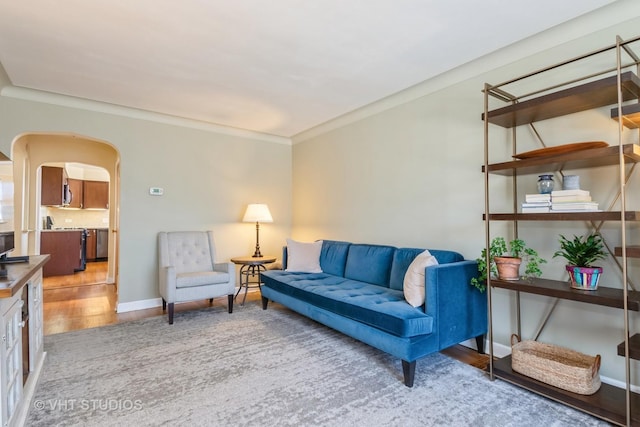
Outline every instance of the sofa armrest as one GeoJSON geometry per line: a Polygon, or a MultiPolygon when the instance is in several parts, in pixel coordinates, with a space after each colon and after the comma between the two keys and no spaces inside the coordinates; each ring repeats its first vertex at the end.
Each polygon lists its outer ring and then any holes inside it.
{"type": "Polygon", "coordinates": [[[159,292],[166,302],[175,302],[176,298],[176,276],[175,267],[171,266],[159,267],[159,292]]]}
{"type": "Polygon", "coordinates": [[[214,266],[214,271],[217,271],[224,272],[228,273],[230,277],[230,281],[231,281],[234,287],[235,287],[236,279],[236,273],[235,264],[231,262],[225,262],[221,263],[215,263],[214,266]]]}
{"type": "Polygon", "coordinates": [[[427,267],[425,273],[425,293],[426,297],[425,312],[433,317],[435,329],[438,335],[439,349],[443,349],[475,337],[486,334],[488,326],[487,295],[478,291],[474,286],[470,285],[470,279],[477,276],[477,262],[472,260],[466,260],[458,262],[443,264],[427,267]]]}

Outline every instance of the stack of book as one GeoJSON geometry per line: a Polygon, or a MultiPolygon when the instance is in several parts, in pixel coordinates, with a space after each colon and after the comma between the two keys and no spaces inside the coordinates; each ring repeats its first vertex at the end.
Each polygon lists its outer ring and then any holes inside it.
{"type": "Polygon", "coordinates": [[[551,202],[551,194],[525,194],[525,202],[522,203],[522,213],[541,213],[550,212],[552,203],[551,202]]]}
{"type": "Polygon", "coordinates": [[[556,190],[551,192],[551,212],[572,212],[595,211],[599,211],[598,204],[597,202],[592,201],[589,190],[573,189],[571,190],[556,190]]]}

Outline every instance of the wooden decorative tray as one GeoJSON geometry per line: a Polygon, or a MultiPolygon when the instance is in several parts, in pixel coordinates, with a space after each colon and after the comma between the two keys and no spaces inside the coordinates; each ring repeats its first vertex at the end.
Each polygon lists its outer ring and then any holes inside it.
{"type": "Polygon", "coordinates": [[[591,141],[589,142],[583,142],[573,143],[539,149],[534,150],[514,155],[513,157],[517,159],[525,159],[537,157],[542,157],[589,149],[607,147],[609,143],[602,141],[591,141]]]}

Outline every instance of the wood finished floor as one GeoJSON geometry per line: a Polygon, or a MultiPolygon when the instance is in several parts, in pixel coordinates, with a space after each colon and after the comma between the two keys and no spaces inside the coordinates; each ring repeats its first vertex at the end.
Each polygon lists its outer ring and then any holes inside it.
{"type": "MultiPolygon", "coordinates": [[[[161,307],[116,314],[117,294],[115,285],[105,283],[107,262],[89,262],[84,272],[78,272],[72,275],[48,277],[43,279],[44,335],[48,335],[130,321],[163,314],[161,307]]],[[[488,363],[488,356],[480,354],[463,346],[458,345],[443,351],[442,353],[468,364],[484,370],[488,363]]],[[[210,303],[206,300],[177,304],[175,308],[176,312],[208,307],[210,303]]],[[[248,292],[246,304],[260,304],[260,292],[248,292]]],[[[213,305],[226,305],[226,297],[214,299],[213,305]]]]}

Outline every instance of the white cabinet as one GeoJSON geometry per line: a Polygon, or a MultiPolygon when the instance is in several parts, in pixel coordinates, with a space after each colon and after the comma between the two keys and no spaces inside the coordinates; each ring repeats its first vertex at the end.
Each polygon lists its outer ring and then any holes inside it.
{"type": "Polygon", "coordinates": [[[6,264],[10,280],[0,278],[0,415],[1,427],[19,426],[24,425],[30,404],[44,360],[43,341],[42,267],[50,259],[49,255],[30,256],[28,263],[6,264]]]}
{"type": "Polygon", "coordinates": [[[2,326],[2,344],[0,348],[0,358],[1,362],[0,371],[0,394],[2,405],[2,425],[7,426],[11,422],[22,399],[23,386],[22,351],[22,311],[23,301],[19,297],[15,297],[1,304],[3,312],[0,322],[2,326]]]}

